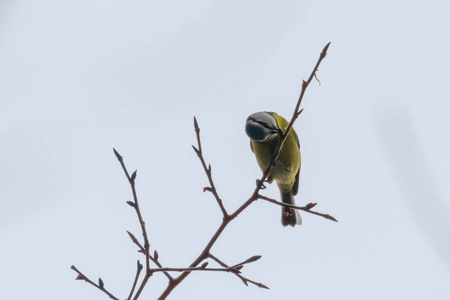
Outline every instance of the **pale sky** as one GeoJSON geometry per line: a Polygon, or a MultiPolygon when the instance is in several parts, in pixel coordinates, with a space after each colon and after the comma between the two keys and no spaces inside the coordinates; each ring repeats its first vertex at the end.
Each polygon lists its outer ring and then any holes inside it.
{"type": "MultiPolygon", "coordinates": [[[[260,172],[243,128],[248,115],[261,110],[273,111],[290,118],[303,80],[309,75],[324,45],[331,40],[330,49],[317,74],[322,84],[313,81],[303,101],[304,112],[294,126],[300,138],[302,157],[298,205],[318,201],[317,210],[337,217],[339,224],[302,212],[303,226],[284,229],[280,223],[280,207],[264,202],[254,203],[228,227],[211,251],[230,265],[260,254],[261,260],[243,267],[243,276],[270,286],[270,290],[248,287],[232,274],[192,273],[167,299],[450,299],[450,132],[449,51],[448,30],[450,26],[448,1],[183,1],[55,1],[0,1],[0,179],[3,184],[0,190],[0,278],[3,299],[109,299],[105,295],[82,281],[75,281],[76,273],[69,269],[74,264],[94,281],[100,276],[108,289],[121,299],[127,298],[134,276],[136,260],[144,261],[125,231],[141,236],[134,211],[125,203],[133,197],[120,166],[112,152],[113,146],[122,154],[130,171],[138,168],[137,189],[152,248],[158,250],[161,264],[168,267],[186,267],[197,257],[220,223],[221,213],[211,194],[201,192],[208,181],[190,144],[196,144],[192,118],[198,117],[206,160],[212,164],[213,176],[219,193],[229,211],[233,211],[251,195],[260,172]]],[[[141,299],[156,299],[166,286],[166,278],[161,274],[152,277],[141,299]]],[[[280,197],[274,183],[262,194],[276,198],[280,197]]]]}

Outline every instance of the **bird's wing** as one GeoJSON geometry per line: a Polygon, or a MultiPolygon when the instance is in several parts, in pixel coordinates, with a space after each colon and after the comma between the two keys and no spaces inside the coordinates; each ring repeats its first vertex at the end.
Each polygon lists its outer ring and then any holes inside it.
{"type": "MultiPolygon", "coordinates": [[[[300,164],[299,169],[295,177],[295,180],[292,191],[293,193],[293,195],[297,195],[299,188],[299,178],[301,166],[300,164]]],[[[300,144],[298,136],[295,131],[293,131],[296,143],[297,143],[300,152],[300,144]]],[[[301,165],[301,157],[300,159],[300,163],[301,165]]]]}
{"type": "Polygon", "coordinates": [[[295,131],[291,131],[294,135],[296,143],[297,143],[299,150],[300,148],[300,144],[298,136],[296,132],[295,131]]]}
{"type": "Polygon", "coordinates": [[[299,169],[295,177],[295,181],[293,187],[292,186],[292,191],[293,195],[297,195],[299,187],[299,179],[300,169],[299,169]]]}

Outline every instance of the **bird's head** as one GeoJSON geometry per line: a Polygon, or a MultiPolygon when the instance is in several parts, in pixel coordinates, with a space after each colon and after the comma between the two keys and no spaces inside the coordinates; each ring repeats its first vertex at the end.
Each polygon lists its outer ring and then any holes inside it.
{"type": "Polygon", "coordinates": [[[271,113],[267,112],[258,112],[251,115],[247,118],[245,129],[247,135],[253,140],[260,142],[264,142],[269,141],[273,139],[278,136],[281,132],[276,119],[271,113]]]}

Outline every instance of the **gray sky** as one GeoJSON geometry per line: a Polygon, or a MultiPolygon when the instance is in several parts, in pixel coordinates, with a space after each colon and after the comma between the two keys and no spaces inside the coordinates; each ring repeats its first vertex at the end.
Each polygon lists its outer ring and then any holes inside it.
{"type": "MultiPolygon", "coordinates": [[[[254,111],[269,110],[290,117],[299,93],[301,81],[308,76],[326,42],[333,42],[319,70],[320,87],[314,80],[303,101],[304,112],[295,126],[300,138],[303,159],[298,204],[318,202],[317,210],[337,217],[339,224],[303,213],[303,226],[292,229],[280,226],[280,208],[266,202],[255,203],[228,227],[211,252],[231,265],[258,253],[264,258],[242,269],[245,276],[270,286],[270,291],[246,286],[232,274],[193,274],[175,290],[169,299],[361,299],[450,299],[450,159],[449,80],[448,4],[444,1],[278,1],[75,1],[4,1],[0,1],[0,179],[3,184],[0,190],[0,258],[3,299],[108,299],[105,295],[82,282],[75,281],[76,274],[68,268],[73,264],[94,280],[100,275],[109,289],[121,298],[127,297],[133,278],[136,260],[141,258],[124,230],[140,235],[134,212],[124,202],[132,199],[128,184],[112,151],[113,146],[123,155],[129,170],[138,169],[137,187],[153,250],[158,249],[161,263],[173,267],[187,266],[199,253],[220,223],[221,213],[211,195],[201,192],[207,181],[191,145],[196,142],[191,118],[198,116],[206,159],[211,164],[217,188],[228,210],[234,210],[249,197],[260,174],[244,131],[245,118],[254,111]]],[[[155,299],[165,287],[165,276],[152,276],[142,299],[155,299]]],[[[279,197],[275,184],[263,193],[269,197],[279,197]]]]}

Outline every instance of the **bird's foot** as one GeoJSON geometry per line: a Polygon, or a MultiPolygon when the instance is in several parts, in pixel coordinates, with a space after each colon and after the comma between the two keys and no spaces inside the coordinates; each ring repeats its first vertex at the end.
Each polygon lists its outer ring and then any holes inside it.
{"type": "Polygon", "coordinates": [[[292,168],[284,165],[284,164],[277,160],[271,163],[272,168],[276,168],[280,166],[286,171],[289,173],[292,171],[292,168]]]}
{"type": "Polygon", "coordinates": [[[272,162],[271,163],[272,168],[276,168],[279,164],[279,161],[276,160],[272,162]]]}
{"type": "Polygon", "coordinates": [[[256,182],[256,186],[261,189],[266,189],[266,187],[263,182],[259,179],[257,179],[256,182]]]}

